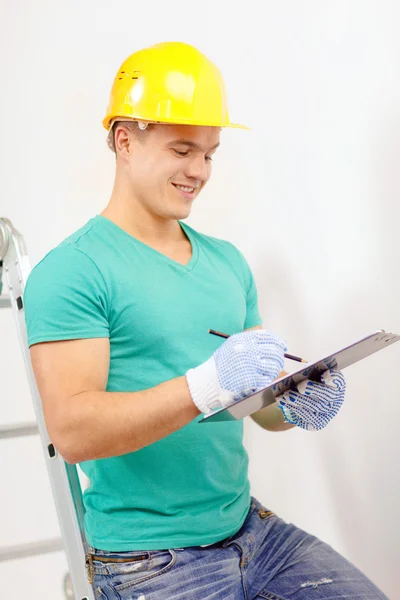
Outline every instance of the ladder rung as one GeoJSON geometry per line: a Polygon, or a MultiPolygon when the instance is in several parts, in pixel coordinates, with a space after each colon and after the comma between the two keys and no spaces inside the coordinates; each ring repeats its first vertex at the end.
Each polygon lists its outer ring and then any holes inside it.
{"type": "Polygon", "coordinates": [[[0,426],[0,439],[5,439],[39,434],[38,424],[34,423],[21,423],[13,425],[5,426],[0,426]]]}
{"type": "Polygon", "coordinates": [[[11,306],[11,302],[9,297],[5,296],[0,296],[0,309],[3,308],[10,308],[11,306]]]}
{"type": "Polygon", "coordinates": [[[56,539],[46,540],[13,546],[0,548],[0,562],[29,557],[61,550],[65,550],[61,538],[54,538],[56,539]]]}

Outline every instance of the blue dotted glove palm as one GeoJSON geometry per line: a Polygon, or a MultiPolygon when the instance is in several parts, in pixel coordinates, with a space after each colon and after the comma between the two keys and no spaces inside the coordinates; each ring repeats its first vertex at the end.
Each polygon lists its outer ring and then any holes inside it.
{"type": "Polygon", "coordinates": [[[284,342],[278,337],[263,329],[258,330],[250,330],[230,336],[213,354],[206,362],[187,372],[186,377],[191,395],[194,402],[201,412],[206,413],[210,412],[214,409],[225,407],[265,387],[278,376],[283,367],[284,361],[284,352],[287,348],[284,342]]]}
{"type": "Polygon", "coordinates": [[[307,379],[297,385],[298,391],[289,390],[281,395],[276,397],[277,404],[283,413],[285,421],[296,425],[304,429],[312,431],[316,431],[325,427],[338,412],[344,400],[346,385],[345,379],[341,371],[330,369],[321,374],[322,383],[317,382],[307,379]]]}

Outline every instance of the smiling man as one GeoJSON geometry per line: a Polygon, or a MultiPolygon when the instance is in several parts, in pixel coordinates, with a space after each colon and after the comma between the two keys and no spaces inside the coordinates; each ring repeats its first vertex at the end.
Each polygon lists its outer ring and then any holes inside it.
{"type": "MultiPolygon", "coordinates": [[[[365,576],[327,545],[279,517],[250,495],[247,454],[243,445],[243,421],[198,424],[203,414],[230,404],[268,385],[282,371],[286,346],[280,338],[262,328],[254,278],[242,253],[231,243],[200,233],[182,221],[190,215],[194,201],[210,178],[212,160],[220,142],[222,127],[238,127],[229,122],[223,82],[219,71],[201,52],[184,43],[164,43],[136,52],[125,61],[115,77],[104,125],[108,132],[108,142],[116,157],[115,181],[108,206],[45,256],[28,277],[24,300],[31,359],[42,401],[48,432],[57,450],[68,462],[79,463],[91,482],[84,494],[87,573],[98,598],[165,600],[324,598],[385,598],[365,576]],[[226,341],[208,334],[210,328],[231,334],[226,341]]],[[[323,428],[338,411],[343,401],[345,385],[342,373],[331,370],[320,383],[306,382],[303,389],[279,399],[278,403],[251,416],[265,429],[278,431],[298,427],[317,430],[323,428]]]]}
{"type": "Polygon", "coordinates": [[[183,264],[191,255],[191,243],[177,221],[189,217],[195,199],[210,178],[212,157],[220,143],[220,127],[165,124],[139,124],[147,129],[138,130],[138,123],[134,122],[121,121],[116,118],[110,134],[110,146],[116,149],[117,163],[115,183],[109,204],[101,214],[119,225],[137,238],[157,249],[179,259],[183,264]]]}

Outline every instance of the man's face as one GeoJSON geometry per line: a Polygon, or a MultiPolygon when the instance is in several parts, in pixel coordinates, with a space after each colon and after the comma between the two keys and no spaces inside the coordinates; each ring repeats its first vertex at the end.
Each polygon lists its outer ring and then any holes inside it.
{"type": "Polygon", "coordinates": [[[193,202],[207,182],[210,177],[212,156],[219,144],[220,136],[220,127],[155,124],[143,133],[143,143],[133,137],[128,162],[128,168],[134,194],[145,210],[160,218],[175,220],[185,218],[190,214],[193,202]],[[186,189],[179,189],[180,185],[186,189]]]}

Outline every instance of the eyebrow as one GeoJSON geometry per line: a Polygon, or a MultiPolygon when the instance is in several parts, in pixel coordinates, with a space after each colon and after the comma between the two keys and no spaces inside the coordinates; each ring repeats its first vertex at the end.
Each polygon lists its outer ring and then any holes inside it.
{"type": "MultiPolygon", "coordinates": [[[[190,147],[201,150],[201,146],[198,144],[190,140],[180,139],[170,141],[168,145],[180,144],[189,146],[190,147]]],[[[213,150],[217,148],[220,144],[220,142],[219,142],[209,149],[213,150]]]]}

